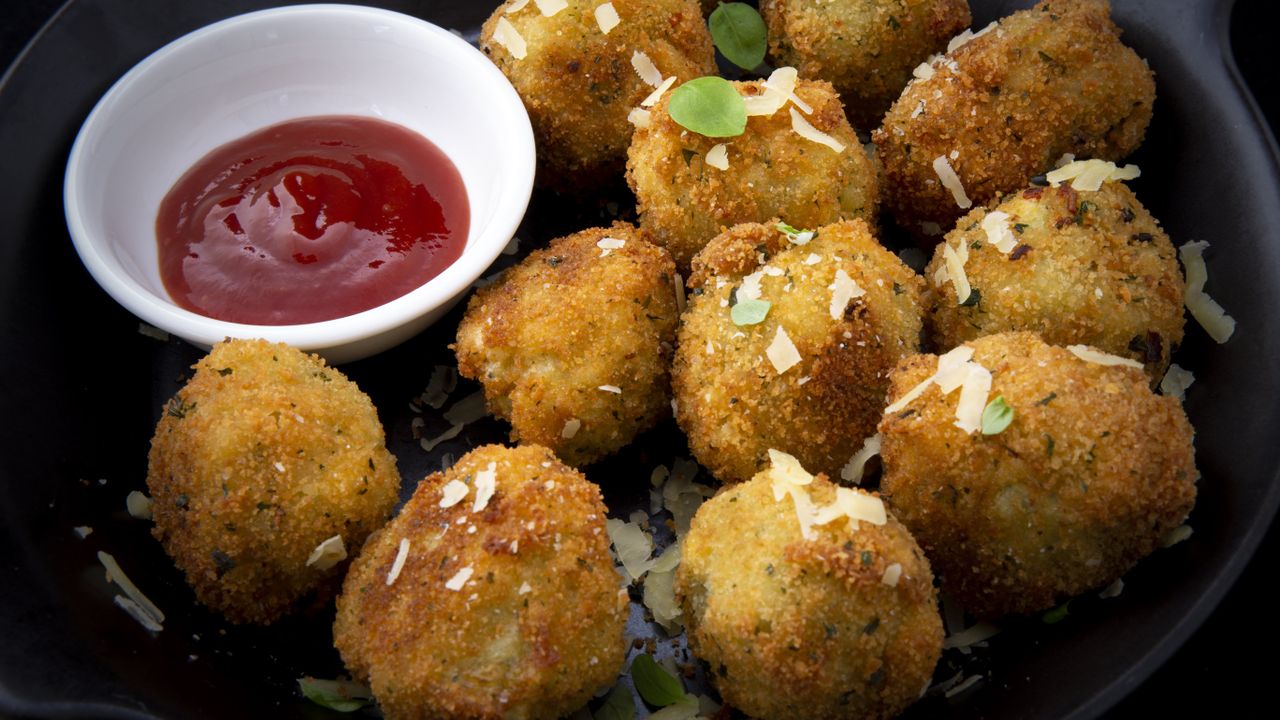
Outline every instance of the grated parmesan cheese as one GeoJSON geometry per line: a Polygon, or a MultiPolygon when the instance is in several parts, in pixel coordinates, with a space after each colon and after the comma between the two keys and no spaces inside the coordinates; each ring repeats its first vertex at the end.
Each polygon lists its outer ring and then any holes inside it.
{"type": "Polygon", "coordinates": [[[857,285],[844,269],[840,268],[836,272],[835,279],[828,289],[832,291],[832,295],[829,310],[832,319],[838,320],[842,318],[846,308],[851,300],[865,295],[865,291],[857,285]]]}
{"type": "Polygon", "coordinates": [[[1135,179],[1141,175],[1140,169],[1135,165],[1129,164],[1120,169],[1114,162],[1097,159],[1079,161],[1074,159],[1069,162],[1046,174],[1046,179],[1052,187],[1057,187],[1070,179],[1072,188],[1079,191],[1098,191],[1104,182],[1110,181],[1135,179]]]}
{"type": "Polygon", "coordinates": [[[932,166],[941,183],[951,194],[958,207],[964,209],[972,208],[972,202],[968,196],[959,177],[951,166],[947,157],[941,155],[932,160],[932,166]]]}
{"type": "Polygon", "coordinates": [[[489,462],[485,469],[477,472],[475,476],[476,496],[473,505],[472,513],[478,513],[484,509],[496,491],[496,462],[489,462]]]}
{"type": "Polygon", "coordinates": [[[897,586],[902,575],[902,567],[900,563],[893,563],[886,568],[881,578],[881,583],[888,586],[893,587],[897,586]]]}
{"type": "Polygon", "coordinates": [[[652,537],[636,522],[610,518],[606,522],[606,531],[614,550],[616,556],[630,582],[638,581],[653,567],[656,561],[651,557],[654,547],[652,537]]]}
{"type": "Polygon", "coordinates": [[[445,584],[446,588],[455,592],[460,591],[471,577],[474,571],[471,566],[466,566],[460,570],[445,584]]]}
{"type": "Polygon", "coordinates": [[[729,163],[727,155],[727,145],[723,143],[718,143],[711,148],[707,153],[705,157],[705,161],[707,165],[723,171],[729,169],[729,163]]]}
{"type": "Polygon", "coordinates": [[[402,570],[406,562],[410,546],[410,538],[401,538],[396,556],[385,580],[385,585],[390,586],[395,582],[402,570]]]}
{"type": "Polygon", "coordinates": [[[606,237],[598,241],[596,245],[601,251],[600,257],[605,257],[611,254],[613,250],[622,249],[625,245],[625,240],[606,237]]]}
{"type": "Polygon", "coordinates": [[[644,582],[643,603],[652,613],[655,620],[670,634],[677,634],[682,628],[682,609],[675,597],[674,588],[675,573],[680,561],[680,545],[678,541],[673,543],[656,559],[644,582]]]}
{"type": "MultiPolygon", "coordinates": [[[[108,580],[115,583],[138,608],[153,621],[156,626],[156,632],[160,629],[165,617],[164,613],[151,601],[146,597],[128,577],[116,561],[112,555],[102,551],[97,551],[97,557],[106,570],[108,580]]],[[[128,610],[119,600],[116,604],[128,610]]]]}
{"type": "Polygon", "coordinates": [[[338,563],[347,558],[347,553],[343,539],[341,535],[335,535],[318,544],[309,556],[305,565],[322,571],[330,569],[338,563]]]}
{"type": "Polygon", "coordinates": [[[970,627],[954,633],[946,637],[943,642],[943,649],[960,649],[967,648],[977,643],[985,641],[997,635],[1001,631],[998,627],[990,623],[980,622],[970,627]]]}
{"type": "Polygon", "coordinates": [[[774,70],[763,84],[766,91],[758,95],[744,97],[743,102],[748,116],[770,116],[785,106],[793,93],[798,75],[795,69],[790,67],[782,67],[774,70]]]}
{"type": "Polygon", "coordinates": [[[1085,345],[1071,345],[1066,348],[1075,356],[1087,362],[1105,366],[1123,366],[1135,368],[1141,370],[1144,366],[1139,361],[1102,352],[1085,345]]]}
{"type": "Polygon", "coordinates": [[[744,276],[740,285],[737,290],[736,295],[739,301],[744,300],[756,300],[761,298],[762,290],[760,283],[763,277],[764,273],[763,269],[744,276]]]}
{"type": "Polygon", "coordinates": [[[148,631],[155,632],[159,632],[163,630],[163,626],[138,603],[131,599],[120,595],[113,596],[113,603],[124,610],[148,631]]]}
{"type": "Polygon", "coordinates": [[[129,514],[135,518],[145,520],[152,520],[152,512],[153,500],[143,493],[135,490],[130,492],[126,498],[126,507],[129,514]]]}
{"type": "Polygon", "coordinates": [[[763,83],[767,90],[773,90],[782,95],[785,100],[793,104],[805,114],[812,114],[813,108],[795,94],[795,89],[798,83],[798,71],[793,67],[784,67],[775,69],[763,83]]]}
{"type": "Polygon", "coordinates": [[[532,589],[529,583],[526,581],[522,583],[522,584],[518,590],[518,595],[523,595],[532,592],[532,589]]]}
{"type": "Polygon", "coordinates": [[[1008,255],[1018,244],[1009,223],[1010,216],[1002,211],[994,211],[988,213],[982,221],[981,226],[986,235],[988,242],[1001,252],[1008,255]]]}
{"type": "Polygon", "coordinates": [[[1207,267],[1203,258],[1203,249],[1209,246],[1206,241],[1187,242],[1179,248],[1179,256],[1186,271],[1185,305],[1192,315],[1211,337],[1214,341],[1220,344],[1225,343],[1234,333],[1236,321],[1226,314],[1222,306],[1207,295],[1203,290],[1207,280],[1207,267]]]}
{"type": "Polygon", "coordinates": [[[792,121],[792,129],[800,136],[811,141],[825,146],[837,153],[843,153],[845,146],[829,135],[817,129],[793,108],[789,110],[792,121]]]}
{"type": "Polygon", "coordinates": [[[621,394],[622,390],[620,387],[612,385],[601,385],[597,387],[599,390],[616,394],[621,394]]]}
{"type": "Polygon", "coordinates": [[[444,508],[452,507],[461,501],[469,493],[469,486],[461,481],[455,479],[446,484],[442,491],[442,499],[440,500],[439,507],[444,508]]]}
{"type": "Polygon", "coordinates": [[[1193,531],[1191,527],[1184,524],[1176,528],[1172,531],[1162,540],[1162,545],[1165,549],[1189,539],[1192,535],[1193,531]]]}
{"type": "Polygon", "coordinates": [[[633,68],[642,81],[654,88],[658,87],[663,83],[663,78],[662,74],[647,55],[643,52],[638,50],[633,52],[631,59],[631,63],[633,68]]]}
{"type": "Polygon", "coordinates": [[[677,77],[673,75],[663,80],[641,103],[641,107],[646,108],[656,105],[661,98],[665,93],[676,81],[677,77]]]}
{"type": "Polygon", "coordinates": [[[992,376],[989,370],[974,362],[968,362],[966,378],[961,387],[961,392],[955,413],[954,425],[970,435],[981,428],[981,417],[987,404],[992,382],[992,376]]]}
{"type": "Polygon", "coordinates": [[[517,0],[506,10],[505,14],[510,15],[515,13],[525,8],[528,4],[529,0],[517,0]]]}
{"type": "Polygon", "coordinates": [[[595,8],[594,12],[594,16],[601,32],[606,35],[614,28],[620,24],[620,19],[618,14],[611,2],[607,2],[595,8]]]}
{"type": "Polygon", "coordinates": [[[979,675],[972,675],[957,685],[944,692],[944,697],[949,698],[964,692],[983,680],[983,676],[979,675]]]}
{"type": "Polygon", "coordinates": [[[1175,397],[1180,401],[1185,399],[1185,391],[1194,383],[1194,375],[1173,362],[1169,367],[1164,377],[1160,383],[1160,390],[1163,395],[1175,397]]]}
{"type": "Polygon", "coordinates": [[[993,21],[979,31],[975,32],[970,29],[966,29],[951,39],[948,43],[946,52],[949,54],[962,47],[971,41],[994,30],[998,25],[997,21],[993,21]]]}
{"type": "Polygon", "coordinates": [[[541,12],[544,17],[551,17],[567,7],[567,0],[534,0],[535,4],[541,12]]]}
{"type": "Polygon", "coordinates": [[[649,128],[651,122],[651,113],[647,110],[640,108],[635,108],[630,111],[627,119],[633,126],[639,129],[649,128]]]}
{"type": "Polygon", "coordinates": [[[1122,578],[1118,578],[1106,588],[1099,593],[1098,597],[1101,599],[1111,599],[1119,596],[1122,592],[1124,588],[1124,583],[1122,578]]]}
{"type": "Polygon", "coordinates": [[[796,347],[783,328],[779,326],[773,340],[766,350],[766,355],[778,374],[782,374],[800,362],[802,359],[796,347]]]}
{"type": "Polygon", "coordinates": [[[561,432],[561,437],[565,439],[571,439],[576,436],[582,425],[581,419],[571,418],[565,422],[564,426],[561,432]]]}
{"type": "Polygon", "coordinates": [[[492,35],[492,39],[510,52],[513,57],[518,60],[524,59],[527,55],[527,45],[525,40],[511,23],[504,17],[500,17],[497,21],[492,35]]]}
{"type": "Polygon", "coordinates": [[[840,475],[843,481],[856,485],[862,481],[866,463],[873,457],[880,454],[882,445],[882,435],[877,433],[865,439],[862,448],[856,452],[842,469],[840,475]]]}
{"type": "Polygon", "coordinates": [[[921,63],[913,69],[912,74],[914,78],[924,81],[931,79],[935,74],[931,59],[921,63]]]}
{"type": "Polygon", "coordinates": [[[969,250],[962,240],[960,244],[961,251],[957,251],[948,243],[944,242],[943,250],[944,265],[938,270],[945,270],[945,274],[935,273],[935,284],[940,285],[949,280],[955,286],[958,305],[964,305],[973,292],[964,267],[969,250]],[[939,283],[939,274],[943,275],[939,283]]]}

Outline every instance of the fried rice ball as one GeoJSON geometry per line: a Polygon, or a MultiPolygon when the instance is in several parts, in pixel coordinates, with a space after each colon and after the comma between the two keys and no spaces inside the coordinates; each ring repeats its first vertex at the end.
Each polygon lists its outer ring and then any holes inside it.
{"type": "Polygon", "coordinates": [[[743,224],[714,239],[695,259],[690,304],[682,319],[672,373],[677,419],[697,460],[723,482],[746,481],[767,464],[770,447],[795,455],[807,467],[835,477],[874,431],[883,407],[889,372],[900,358],[918,351],[922,322],[922,280],[898,258],[877,243],[860,219],[821,227],[806,245],[794,245],[776,224],[743,224]],[[750,299],[758,285],[760,299],[771,304],[761,323],[735,324],[735,305],[750,299]],[[786,359],[789,344],[799,353],[793,366],[786,359]]]}
{"type": "Polygon", "coordinates": [[[1026,186],[1030,178],[1049,169],[1062,154],[1116,161],[1134,151],[1141,142],[1151,117],[1155,93],[1153,74],[1135,52],[1121,43],[1106,0],[1044,0],[1033,8],[1011,14],[931,65],[928,78],[911,81],[873,135],[884,169],[885,202],[899,224],[915,233],[939,235],[969,208],[1026,186]],[[960,187],[947,180],[954,171],[960,187]]]}
{"type": "Polygon", "coordinates": [[[964,217],[946,237],[945,245],[968,248],[964,271],[978,297],[959,305],[954,283],[949,282],[941,243],[924,275],[932,280],[932,306],[929,322],[935,343],[945,350],[980,336],[1015,330],[1035,331],[1048,343],[1060,345],[1085,344],[1144,363],[1150,377],[1159,380],[1169,365],[1171,351],[1183,338],[1183,281],[1173,243],[1125,184],[1106,181],[1098,191],[1075,191],[1068,183],[1055,188],[1033,187],[1006,198],[990,211],[979,207],[964,217]],[[1007,229],[1017,244],[1006,254],[995,245],[981,223],[1007,229]],[[1004,213],[1008,218],[986,220],[994,213],[1004,213]]]}
{"type": "MultiPolygon", "coordinates": [[[[1012,410],[1012,422],[998,434],[967,433],[956,426],[957,392],[943,398],[936,383],[900,411],[886,413],[882,422],[883,499],[918,540],[941,578],[943,591],[977,616],[993,618],[1009,613],[1032,613],[1053,607],[1061,598],[1110,584],[1156,548],[1189,515],[1196,495],[1192,428],[1177,399],[1152,394],[1142,369],[1089,362],[1062,348],[1048,345],[1029,332],[995,334],[966,343],[975,361],[993,375],[990,399],[1002,398],[1012,410]]],[[[935,372],[937,357],[921,355],[904,360],[893,373],[890,400],[896,400],[935,372]]]]}
{"type": "MultiPolygon", "coordinates": [[[[743,135],[730,139],[705,137],[680,127],[668,114],[669,93],[653,108],[648,126],[637,129],[629,153],[626,178],[637,199],[641,227],[671,252],[679,268],[687,268],[696,253],[725,228],[739,223],[762,222],[778,216],[797,227],[815,227],[857,217],[874,224],[878,210],[877,172],[844,115],[838,96],[828,82],[799,80],[794,93],[814,110],[805,120],[843,145],[839,152],[798,135],[793,128],[790,103],[770,115],[749,116],[743,135]],[[707,164],[707,153],[722,142],[726,146],[728,170],[721,170],[707,164]]],[[[766,93],[762,81],[732,83],[745,98],[766,93]]]]}
{"type": "Polygon", "coordinates": [[[487,445],[465,454],[452,468],[425,478],[395,519],[370,537],[346,577],[338,603],[333,639],[351,673],[369,684],[386,718],[559,718],[584,705],[597,689],[613,684],[625,658],[624,628],[629,600],[614,566],[605,529],[606,510],[598,488],[543,447],[487,445]]]}
{"type": "MultiPolygon", "coordinates": [[[[919,697],[929,681],[941,651],[943,634],[929,562],[906,528],[889,513],[883,524],[841,518],[814,528],[812,540],[803,536],[792,497],[776,500],[769,470],[747,482],[729,487],[701,506],[682,545],[682,560],[676,576],[676,591],[682,605],[691,651],[709,665],[714,683],[726,703],[755,718],[888,718],[898,714],[919,697]]],[[[821,474],[805,487],[805,494],[817,507],[835,504],[837,488],[821,474]]],[[[843,492],[880,504],[866,491],[841,488],[843,492]]]]}
{"type": "Polygon", "coordinates": [[[778,65],[795,66],[802,77],[825,80],[836,86],[853,125],[868,129],[876,127],[912,77],[912,70],[934,53],[945,51],[948,40],[968,27],[971,19],[967,0],[838,0],[816,3],[803,0],[761,0],[760,11],[767,25],[770,55],[778,65]]]}
{"type": "Polygon", "coordinates": [[[308,594],[323,600],[336,589],[347,564],[328,557],[311,558],[324,541],[339,535],[344,549],[354,553],[368,535],[385,522],[397,500],[400,482],[395,459],[386,449],[383,430],[371,401],[356,385],[317,356],[261,340],[230,340],[217,344],[194,367],[194,376],[165,406],[150,448],[147,484],[153,499],[154,535],[186,576],[199,601],[235,623],[272,623],[308,594]]]}
{"type": "Polygon", "coordinates": [[[696,0],[612,0],[619,22],[605,34],[594,13],[600,0],[569,0],[567,6],[547,18],[533,2],[513,12],[514,1],[509,0],[496,9],[482,28],[479,45],[514,85],[529,114],[535,135],[539,163],[538,184],[573,190],[621,175],[633,128],[626,118],[655,88],[645,82],[633,65],[633,54],[642,52],[665,78],[674,76],[681,82],[715,72],[714,47],[696,0]],[[512,51],[513,43],[498,40],[511,30],[498,31],[507,24],[523,40],[525,56],[517,57],[512,51]]]}
{"type": "Polygon", "coordinates": [[[618,222],[611,227],[590,229],[552,241],[547,248],[534,252],[471,298],[454,344],[460,374],[483,382],[489,411],[512,423],[511,439],[545,445],[574,466],[586,465],[627,445],[638,434],[670,415],[669,367],[678,319],[672,260],[664,250],[649,243],[633,226],[618,222]]]}

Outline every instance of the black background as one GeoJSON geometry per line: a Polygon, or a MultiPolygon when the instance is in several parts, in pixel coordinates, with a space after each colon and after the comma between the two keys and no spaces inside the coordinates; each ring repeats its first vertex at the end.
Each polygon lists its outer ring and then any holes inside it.
{"type": "MultiPolygon", "coordinates": [[[[1274,523],[1244,573],[1208,620],[1162,668],[1108,714],[1117,718],[1163,714],[1179,717],[1211,712],[1225,713],[1233,717],[1271,716],[1266,707],[1274,707],[1274,651],[1280,639],[1280,627],[1275,618],[1276,595],[1269,580],[1280,556],[1280,530],[1274,523]]],[[[1231,39],[1236,60],[1274,134],[1280,119],[1280,87],[1275,72],[1275,57],[1271,48],[1273,23],[1268,22],[1273,3],[1268,0],[1238,0],[1232,15],[1231,39]]],[[[3,0],[0,4],[0,67],[8,67],[62,3],[55,0],[3,0]]]]}

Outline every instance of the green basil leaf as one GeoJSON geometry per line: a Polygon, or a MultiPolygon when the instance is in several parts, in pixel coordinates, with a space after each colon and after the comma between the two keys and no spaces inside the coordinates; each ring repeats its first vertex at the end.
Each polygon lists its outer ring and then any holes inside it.
{"type": "Polygon", "coordinates": [[[755,299],[744,299],[738,301],[731,309],[731,318],[734,325],[742,326],[758,324],[764,320],[771,307],[771,302],[755,299]]]}
{"type": "Polygon", "coordinates": [[[368,688],[355,682],[336,680],[327,680],[306,677],[298,679],[299,688],[305,697],[318,705],[340,712],[352,712],[372,703],[372,693],[368,688]]]}
{"type": "Polygon", "coordinates": [[[618,683],[606,697],[603,704],[599,707],[593,715],[593,720],[633,720],[636,714],[635,703],[631,692],[624,683],[618,683]]]}
{"type": "Polygon", "coordinates": [[[1002,396],[998,396],[989,402],[982,413],[981,422],[981,431],[983,435],[995,435],[1004,431],[1013,420],[1014,412],[1002,396]]]}
{"type": "Polygon", "coordinates": [[[745,131],[747,118],[745,104],[735,87],[728,81],[716,76],[706,76],[691,80],[677,87],[670,98],[668,112],[673,120],[687,129],[707,137],[732,137],[740,135],[745,131]]]}
{"type": "Polygon", "coordinates": [[[788,236],[789,240],[793,243],[799,245],[807,244],[811,240],[817,235],[816,231],[798,229],[784,222],[778,222],[775,227],[778,231],[788,236]]]}
{"type": "Polygon", "coordinates": [[[633,659],[630,670],[632,679],[637,691],[646,703],[658,707],[663,707],[680,702],[686,696],[681,682],[656,663],[650,654],[640,654],[633,659]]]}
{"type": "Polygon", "coordinates": [[[765,23],[756,9],[744,3],[738,2],[720,4],[709,16],[709,29],[716,48],[732,63],[745,70],[753,70],[763,62],[767,44],[767,31],[765,23]]]}
{"type": "Polygon", "coordinates": [[[1044,624],[1055,624],[1066,618],[1070,614],[1069,609],[1070,599],[1061,605],[1054,608],[1043,613],[1041,619],[1044,624]]]}

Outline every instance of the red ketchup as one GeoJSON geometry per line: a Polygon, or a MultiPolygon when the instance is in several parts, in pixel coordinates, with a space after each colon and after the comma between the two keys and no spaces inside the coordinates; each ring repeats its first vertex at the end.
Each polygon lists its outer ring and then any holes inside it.
{"type": "Polygon", "coordinates": [[[156,223],[161,276],[168,293],[182,307],[212,318],[248,324],[283,325],[335,319],[373,308],[410,292],[444,270],[459,257],[469,229],[469,204],[460,174],[448,157],[427,139],[403,127],[372,118],[335,116],[299,119],[268,127],[215,149],[186,172],[162,200],[156,223]]]}

